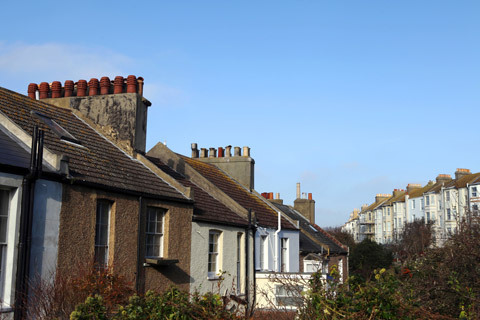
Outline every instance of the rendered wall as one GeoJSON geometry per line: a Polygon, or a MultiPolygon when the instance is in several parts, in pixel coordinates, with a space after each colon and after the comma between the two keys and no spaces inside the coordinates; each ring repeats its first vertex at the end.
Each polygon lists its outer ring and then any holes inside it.
{"type": "Polygon", "coordinates": [[[240,282],[241,293],[245,293],[245,229],[243,228],[225,226],[196,222],[192,222],[192,241],[191,254],[192,258],[191,267],[191,292],[198,291],[202,293],[207,292],[219,292],[224,294],[226,289],[231,293],[236,293],[231,289],[237,286],[237,234],[242,233],[241,246],[241,259],[240,282]],[[217,280],[208,279],[208,256],[209,230],[215,230],[221,232],[219,243],[219,258],[220,270],[227,272],[222,276],[223,280],[217,280]]]}

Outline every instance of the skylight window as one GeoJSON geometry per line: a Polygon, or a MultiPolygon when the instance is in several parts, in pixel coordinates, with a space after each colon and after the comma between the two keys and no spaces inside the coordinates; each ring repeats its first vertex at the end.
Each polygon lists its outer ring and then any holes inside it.
{"type": "Polygon", "coordinates": [[[309,227],[315,232],[318,232],[318,230],[311,225],[309,223],[309,227]]]}
{"type": "Polygon", "coordinates": [[[36,118],[40,120],[45,124],[62,140],[76,144],[81,145],[81,142],[56,122],[54,120],[47,116],[35,111],[32,111],[32,113],[36,118]]]}

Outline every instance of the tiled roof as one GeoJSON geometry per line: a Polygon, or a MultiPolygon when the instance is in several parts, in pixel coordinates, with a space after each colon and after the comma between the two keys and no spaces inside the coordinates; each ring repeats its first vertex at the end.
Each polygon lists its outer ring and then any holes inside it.
{"type": "Polygon", "coordinates": [[[239,216],[224,205],[188,179],[165,164],[159,158],[147,157],[148,159],[164,172],[179,182],[186,187],[192,188],[194,192],[194,220],[202,221],[246,227],[248,223],[246,219],[239,216]]]}
{"type": "Polygon", "coordinates": [[[410,199],[413,198],[415,198],[423,196],[424,193],[431,189],[434,185],[434,183],[433,182],[429,182],[428,184],[421,188],[416,188],[409,193],[408,194],[410,199]]]}
{"type": "MultiPolygon", "coordinates": [[[[289,206],[277,203],[271,203],[291,218],[299,221],[300,225],[301,233],[307,234],[316,239],[320,243],[328,247],[331,253],[346,253],[347,251],[343,245],[337,240],[327,232],[318,226],[310,223],[303,215],[291,207],[289,206]]],[[[316,252],[314,251],[307,251],[313,248],[307,247],[304,248],[300,247],[300,250],[310,252],[316,252]]],[[[311,244],[307,242],[307,246],[311,244]]],[[[321,246],[319,249],[321,250],[321,246]]]]}
{"type": "MultiPolygon", "coordinates": [[[[239,204],[246,209],[251,209],[255,212],[257,219],[257,223],[261,226],[266,227],[277,228],[277,213],[274,209],[270,207],[256,195],[250,192],[241,185],[228,176],[227,174],[213,165],[180,155],[190,166],[211,182],[239,204]]],[[[282,228],[287,229],[297,229],[295,226],[282,217],[282,228]]]]}
{"type": "Polygon", "coordinates": [[[477,173],[473,174],[469,174],[459,178],[460,179],[455,179],[453,180],[445,186],[448,187],[463,188],[474,181],[479,177],[480,177],[480,173],[477,173]]]}
{"type": "Polygon", "coordinates": [[[394,202],[398,202],[403,196],[403,200],[405,196],[405,191],[400,191],[400,193],[395,196],[390,197],[384,204],[385,205],[390,205],[394,203],[394,202]]]}
{"type": "Polygon", "coordinates": [[[126,154],[71,112],[70,110],[50,105],[41,101],[36,100],[0,87],[0,111],[28,133],[32,133],[34,124],[38,124],[45,132],[45,146],[52,152],[70,157],[69,166],[74,182],[82,182],[110,187],[119,190],[151,195],[168,199],[189,200],[162,180],[138,161],[133,159],[126,154]],[[32,110],[38,112],[52,119],[81,142],[81,146],[66,142],[57,135],[45,124],[31,115],[32,110]]]}

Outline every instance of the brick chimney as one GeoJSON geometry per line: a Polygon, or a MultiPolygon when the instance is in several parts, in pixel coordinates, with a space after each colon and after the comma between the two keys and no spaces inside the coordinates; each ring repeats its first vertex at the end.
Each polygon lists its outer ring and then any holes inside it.
{"type": "Polygon", "coordinates": [[[470,169],[458,168],[457,169],[455,173],[455,179],[457,179],[457,180],[464,176],[471,174],[470,169]]]}
{"type": "Polygon", "coordinates": [[[311,224],[315,224],[315,202],[312,197],[312,193],[308,193],[308,197],[301,197],[300,194],[300,183],[297,183],[297,199],[294,200],[294,209],[301,213],[303,216],[309,220],[311,224]]]}
{"type": "MultiPolygon", "coordinates": [[[[115,77],[115,81],[110,81],[109,77],[102,77],[100,82],[97,78],[93,78],[88,81],[80,80],[75,83],[70,80],[65,81],[64,88],[59,81],[54,81],[50,87],[48,83],[43,82],[40,87],[40,99],[48,103],[61,107],[77,110],[86,120],[94,123],[102,133],[110,138],[117,144],[127,151],[145,152],[146,142],[147,108],[152,104],[142,96],[143,90],[143,78],[131,75],[126,79],[121,76],[115,77]]],[[[31,91],[35,88],[34,84],[29,84],[29,95],[32,99],[34,95],[31,91]]]]}
{"type": "Polygon", "coordinates": [[[405,192],[405,190],[401,189],[394,189],[393,192],[393,197],[395,197],[399,196],[405,192]]]}
{"type": "MultiPolygon", "coordinates": [[[[231,146],[218,147],[218,157],[216,148],[210,148],[210,157],[207,152],[203,153],[204,148],[201,148],[200,157],[196,159],[204,162],[213,164],[228,174],[238,182],[250,190],[254,189],[254,167],[255,161],[250,155],[250,148],[245,146],[242,153],[242,148],[238,147],[234,147],[234,155],[231,157],[231,146]]],[[[194,148],[192,143],[192,155],[196,155],[194,148]]],[[[198,147],[195,143],[195,149],[198,147]]]]}

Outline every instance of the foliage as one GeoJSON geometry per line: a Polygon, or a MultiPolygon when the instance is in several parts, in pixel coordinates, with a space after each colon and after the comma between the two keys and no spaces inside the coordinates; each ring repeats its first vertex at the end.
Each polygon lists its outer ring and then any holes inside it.
{"type": "Polygon", "coordinates": [[[89,297],[84,304],[80,304],[71,315],[70,319],[75,320],[89,319],[142,320],[150,319],[154,320],[171,319],[185,320],[190,319],[235,319],[235,315],[225,310],[223,300],[219,295],[208,293],[201,295],[197,293],[192,296],[185,291],[181,291],[174,287],[163,293],[157,293],[150,291],[144,296],[132,295],[126,305],[119,306],[117,312],[108,316],[103,300],[100,296],[89,297]]]}
{"type": "Polygon", "coordinates": [[[356,244],[354,239],[352,235],[349,233],[345,231],[340,227],[329,227],[331,228],[326,228],[325,231],[326,231],[340,242],[348,247],[352,250],[354,248],[356,244]]]}
{"type": "Polygon", "coordinates": [[[357,280],[365,280],[370,277],[374,269],[383,268],[388,268],[392,263],[393,259],[392,252],[387,248],[368,239],[365,239],[354,247],[350,252],[349,267],[350,265],[350,274],[357,276],[357,280]]]}
{"type": "Polygon", "coordinates": [[[393,245],[393,249],[395,252],[396,257],[402,261],[409,259],[414,259],[424,254],[427,249],[432,246],[435,242],[433,228],[433,222],[427,223],[426,225],[423,219],[419,219],[405,224],[399,240],[393,245]]]}

